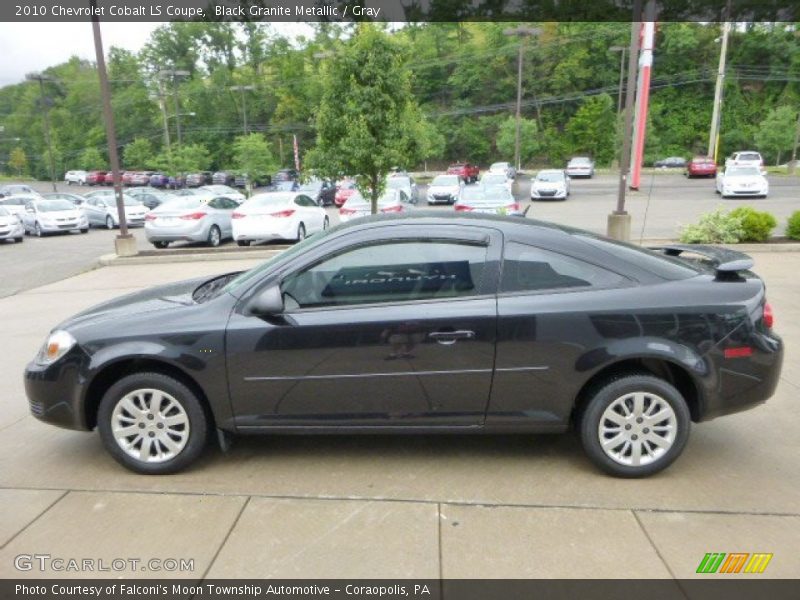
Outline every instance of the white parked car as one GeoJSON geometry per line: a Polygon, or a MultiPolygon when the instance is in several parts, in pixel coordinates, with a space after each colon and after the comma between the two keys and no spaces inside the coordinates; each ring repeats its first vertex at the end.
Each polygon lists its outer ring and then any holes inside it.
{"type": "Polygon", "coordinates": [[[24,227],[19,217],[9,211],[4,207],[0,206],[0,242],[11,239],[16,243],[22,242],[24,238],[24,227]]]}
{"type": "Polygon", "coordinates": [[[87,172],[83,170],[70,170],[65,173],[64,180],[67,185],[71,185],[75,184],[80,185],[86,185],[87,172]]]}
{"type": "Polygon", "coordinates": [[[212,197],[226,197],[240,204],[246,200],[246,196],[237,190],[226,185],[217,184],[198,187],[196,191],[204,192],[212,197]]]}
{"type": "MultiPolygon", "coordinates": [[[[82,206],[87,216],[90,225],[112,229],[120,226],[119,214],[117,208],[114,190],[104,190],[86,194],[86,201],[82,206]]],[[[123,194],[124,211],[126,216],[126,222],[128,226],[143,226],[148,209],[137,200],[127,194],[123,194]]]]}
{"type": "Polygon", "coordinates": [[[83,209],[76,207],[71,201],[60,199],[39,199],[30,199],[26,204],[22,219],[23,226],[26,232],[41,237],[47,234],[60,232],[79,231],[84,234],[88,232],[89,224],[83,209]]]}
{"type": "Polygon", "coordinates": [[[755,166],[737,167],[732,166],[726,168],[723,173],[718,173],[716,180],[716,192],[720,194],[723,198],[730,197],[767,197],[769,190],[768,182],[762,173],[760,168],[755,166]]]}
{"type": "Polygon", "coordinates": [[[764,170],[764,162],[762,157],[759,152],[753,151],[740,151],[734,153],[731,157],[727,158],[725,164],[726,168],[731,167],[755,167],[762,171],[764,170]]]}
{"type": "Polygon", "coordinates": [[[3,207],[13,214],[21,219],[25,211],[25,206],[30,200],[42,199],[38,194],[14,194],[0,199],[0,207],[3,207]]]}
{"type": "Polygon", "coordinates": [[[464,184],[460,177],[456,175],[449,175],[445,174],[436,176],[427,188],[427,203],[430,205],[443,203],[444,204],[454,204],[458,199],[464,184]]]}
{"type": "MultiPolygon", "coordinates": [[[[378,212],[382,214],[403,213],[414,209],[413,203],[403,190],[391,189],[387,189],[382,196],[378,198],[378,212]]],[[[345,222],[357,218],[371,215],[371,202],[358,193],[355,193],[347,199],[340,209],[339,217],[341,222],[345,222]]]]}
{"type": "Polygon", "coordinates": [[[506,174],[488,171],[481,176],[479,183],[479,185],[485,188],[489,188],[499,186],[504,186],[510,193],[512,190],[513,180],[508,178],[506,174]]]}
{"type": "Polygon", "coordinates": [[[551,169],[553,170],[542,170],[538,172],[531,185],[531,200],[548,199],[557,199],[564,200],[569,196],[570,192],[569,178],[563,170],[551,169]]]}
{"type": "Polygon", "coordinates": [[[400,190],[404,192],[411,203],[416,203],[418,198],[418,190],[415,182],[409,175],[402,173],[396,173],[387,177],[386,188],[388,190],[400,190]]]}
{"type": "Polygon", "coordinates": [[[145,233],[147,240],[160,250],[166,248],[174,241],[203,242],[212,247],[218,247],[223,240],[232,238],[232,217],[239,204],[223,195],[207,201],[198,196],[186,196],[169,199],[145,215],[145,233]]]}
{"type": "Polygon", "coordinates": [[[237,207],[232,216],[233,238],[239,246],[247,246],[254,242],[279,239],[300,241],[310,234],[327,229],[329,225],[329,218],[325,210],[321,207],[307,194],[295,192],[268,192],[255,195],[237,207]]]}
{"type": "Polygon", "coordinates": [[[594,161],[587,157],[573,157],[569,161],[565,170],[567,175],[570,177],[584,177],[589,178],[593,177],[595,168],[594,161]]]}
{"type": "Polygon", "coordinates": [[[489,173],[500,173],[505,175],[509,179],[516,179],[516,169],[508,162],[497,162],[492,164],[489,168],[489,173]]]}

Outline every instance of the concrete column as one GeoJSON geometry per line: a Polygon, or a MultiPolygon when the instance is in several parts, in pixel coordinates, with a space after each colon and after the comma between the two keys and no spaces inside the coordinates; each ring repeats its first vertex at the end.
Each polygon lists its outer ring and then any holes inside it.
{"type": "Polygon", "coordinates": [[[134,256],[138,254],[137,241],[131,234],[127,236],[117,236],[114,241],[115,243],[115,249],[117,256],[123,257],[134,256]]]}
{"type": "Polygon", "coordinates": [[[621,241],[630,241],[631,237],[631,215],[627,213],[617,214],[619,213],[612,213],[608,215],[607,227],[608,237],[621,241]]]}

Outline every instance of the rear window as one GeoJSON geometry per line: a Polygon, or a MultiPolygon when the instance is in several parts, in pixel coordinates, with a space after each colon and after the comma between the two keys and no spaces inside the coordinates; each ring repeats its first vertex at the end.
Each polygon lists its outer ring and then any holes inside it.
{"type": "Polygon", "coordinates": [[[756,153],[740,153],[738,156],[738,160],[760,161],[762,159],[761,158],[760,154],[756,153]]]}
{"type": "Polygon", "coordinates": [[[650,272],[659,277],[669,280],[677,280],[690,278],[701,272],[700,267],[695,267],[678,258],[666,256],[651,250],[630,244],[596,236],[585,232],[572,234],[593,246],[618,258],[650,272]]]}

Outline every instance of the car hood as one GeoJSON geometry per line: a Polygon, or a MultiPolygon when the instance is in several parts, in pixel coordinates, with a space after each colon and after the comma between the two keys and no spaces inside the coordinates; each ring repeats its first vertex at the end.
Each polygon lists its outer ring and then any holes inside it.
{"type": "Polygon", "coordinates": [[[536,189],[542,188],[546,189],[561,188],[565,187],[565,181],[558,181],[554,182],[539,180],[533,180],[532,186],[536,189]]]}
{"type": "Polygon", "coordinates": [[[431,185],[428,189],[429,193],[434,194],[457,194],[460,190],[460,186],[456,186],[444,185],[441,186],[437,185],[431,185]]]}
{"type": "Polygon", "coordinates": [[[83,211],[78,209],[73,209],[71,210],[55,211],[45,212],[41,212],[41,218],[46,220],[47,219],[65,218],[70,219],[80,219],[83,215],[83,211]]]}
{"type": "Polygon", "coordinates": [[[178,311],[195,304],[192,298],[192,294],[196,288],[211,278],[206,276],[158,286],[119,297],[94,306],[71,317],[60,324],[56,329],[65,329],[71,332],[82,327],[113,319],[118,322],[120,327],[124,328],[126,317],[139,317],[159,311],[178,311]]]}
{"type": "Polygon", "coordinates": [[[20,224],[18,217],[12,215],[9,216],[0,216],[0,226],[4,227],[9,226],[13,227],[20,224]]]}
{"type": "Polygon", "coordinates": [[[765,177],[758,175],[745,175],[729,174],[724,176],[724,181],[738,184],[745,183],[761,183],[765,181],[765,177]]]}

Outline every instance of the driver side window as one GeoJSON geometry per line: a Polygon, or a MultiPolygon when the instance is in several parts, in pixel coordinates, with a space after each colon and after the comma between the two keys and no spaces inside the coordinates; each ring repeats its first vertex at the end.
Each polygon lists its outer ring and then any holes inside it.
{"type": "Polygon", "coordinates": [[[411,240],[369,245],[345,251],[294,274],[283,281],[281,287],[287,309],[363,304],[471,296],[480,293],[487,252],[487,246],[463,242],[411,240]]]}

